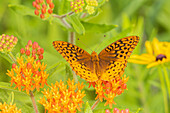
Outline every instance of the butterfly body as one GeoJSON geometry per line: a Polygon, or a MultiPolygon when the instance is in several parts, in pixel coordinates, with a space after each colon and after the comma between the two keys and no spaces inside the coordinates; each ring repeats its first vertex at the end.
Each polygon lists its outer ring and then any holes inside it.
{"type": "Polygon", "coordinates": [[[70,43],[62,41],[55,41],[54,40],[53,45],[58,52],[63,56],[70,65],[71,67],[76,73],[78,75],[82,78],[88,80],[86,81],[92,82],[96,81],[99,79],[106,81],[110,81],[118,77],[122,76],[122,75],[127,64],[127,59],[130,55],[135,47],[139,41],[139,37],[135,36],[130,36],[121,39],[111,44],[104,49],[98,54],[94,51],[91,54],[91,55],[87,52],[79,47],[70,43]]]}

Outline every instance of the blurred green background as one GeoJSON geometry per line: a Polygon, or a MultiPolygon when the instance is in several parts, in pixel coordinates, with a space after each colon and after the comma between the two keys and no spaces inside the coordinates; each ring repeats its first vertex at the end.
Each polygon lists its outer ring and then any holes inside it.
{"type": "MultiPolygon", "coordinates": [[[[140,42],[137,47],[133,53],[138,54],[145,52],[145,48],[144,43],[147,39],[151,41],[155,36],[161,41],[170,41],[170,0],[110,0],[101,7],[99,15],[96,16],[86,21],[91,23],[113,25],[118,25],[118,27],[110,31],[103,33],[97,33],[94,31],[85,33],[85,35],[76,34],[76,36],[81,41],[75,40],[76,44],[77,45],[90,53],[94,50],[98,53],[105,47],[118,39],[122,38],[126,36],[135,35],[140,36],[140,42]]],[[[0,0],[0,34],[15,35],[19,40],[17,45],[12,52],[16,54],[27,44],[28,40],[36,41],[45,51],[45,53],[43,61],[48,65],[47,68],[54,65],[58,65],[57,63],[62,61],[65,62],[61,55],[52,47],[52,42],[56,40],[68,41],[68,31],[64,29],[58,24],[54,22],[50,22],[46,20],[43,20],[38,17],[34,15],[34,9],[32,5],[33,0],[0,0]],[[32,15],[23,15],[20,11],[16,12],[15,8],[9,7],[9,4],[18,4],[23,5],[32,9],[32,15]]],[[[159,77],[157,74],[156,68],[146,69],[146,66],[139,65],[127,63],[129,64],[125,70],[125,74],[130,77],[130,78],[127,84],[128,88],[124,93],[114,99],[117,104],[113,106],[123,109],[128,108],[133,112],[137,111],[138,107],[142,109],[141,113],[164,113],[164,109],[163,96],[161,91],[159,77]]],[[[66,80],[66,75],[68,72],[64,70],[68,67],[60,63],[55,72],[55,74],[51,75],[48,80],[48,83],[55,82],[57,79],[59,82],[59,79],[66,80]]],[[[11,64],[7,60],[0,56],[0,81],[9,83],[10,79],[6,74],[6,70],[11,68],[11,64]]],[[[23,94],[22,98],[17,96],[18,93],[15,93],[15,101],[21,104],[17,106],[25,106],[25,112],[29,112],[32,109],[29,98],[28,96],[23,94]],[[25,99],[24,103],[21,102],[25,99]]],[[[94,98],[91,96],[87,96],[85,101],[89,101],[91,106],[94,102],[94,98]]],[[[108,106],[104,107],[102,102],[97,106],[96,110],[104,109],[109,108],[108,106]]],[[[8,91],[2,88],[0,91],[0,96],[3,98],[8,91]]],[[[55,6],[55,11],[57,14],[60,7],[60,4],[56,4],[62,0],[57,0],[55,6]]],[[[90,95],[94,94],[94,90],[86,88],[87,95],[90,95]]],[[[35,99],[39,99],[39,94],[35,99]]],[[[78,79],[82,81],[86,83],[84,80],[78,79]]]]}

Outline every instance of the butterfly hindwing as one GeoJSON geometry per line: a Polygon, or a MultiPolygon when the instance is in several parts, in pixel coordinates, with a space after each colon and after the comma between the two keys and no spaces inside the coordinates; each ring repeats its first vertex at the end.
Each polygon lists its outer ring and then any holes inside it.
{"type": "Polygon", "coordinates": [[[131,54],[134,49],[139,41],[139,37],[135,36],[130,36],[121,39],[111,44],[101,51],[99,54],[100,63],[101,67],[103,67],[105,68],[101,68],[102,74],[100,79],[107,81],[109,81],[115,78],[115,77],[122,76],[123,73],[125,68],[126,68],[127,63],[127,59],[131,54]]]}
{"type": "Polygon", "coordinates": [[[96,54],[97,55],[91,55],[87,52],[79,47],[70,43],[62,41],[55,41],[54,40],[53,45],[56,49],[67,61],[70,65],[71,67],[76,73],[78,75],[82,78],[88,80],[86,81],[92,82],[96,81],[99,79],[106,81],[110,81],[118,77],[122,76],[123,72],[124,74],[124,69],[125,69],[127,65],[127,61],[128,57],[129,57],[139,41],[139,37],[137,36],[130,36],[121,39],[111,44],[104,49],[99,53],[99,55],[98,56],[96,52],[92,52],[96,54]],[[92,59],[96,59],[96,61],[94,60],[92,59]]]}
{"type": "Polygon", "coordinates": [[[88,81],[96,81],[98,78],[91,68],[90,66],[92,65],[91,59],[91,55],[87,52],[79,47],[70,43],[62,41],[55,41],[54,40],[53,45],[58,52],[63,56],[70,65],[72,69],[73,70],[75,71],[77,75],[78,75],[82,78],[87,80],[88,81]]]}

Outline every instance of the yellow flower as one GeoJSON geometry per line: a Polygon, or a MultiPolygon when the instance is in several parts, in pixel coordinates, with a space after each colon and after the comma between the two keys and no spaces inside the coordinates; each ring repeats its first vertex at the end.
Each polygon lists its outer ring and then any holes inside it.
{"type": "Polygon", "coordinates": [[[99,6],[98,5],[98,1],[96,0],[74,0],[70,2],[71,10],[76,13],[78,13],[82,12],[84,8],[86,8],[84,9],[88,12],[87,13],[91,15],[92,14],[95,12],[95,7],[99,6]]]}
{"type": "Polygon", "coordinates": [[[23,57],[19,57],[21,58],[17,58],[18,67],[15,63],[12,66],[11,72],[10,70],[7,70],[7,75],[11,77],[11,86],[14,82],[15,86],[16,84],[15,88],[18,88],[20,92],[22,90],[20,89],[25,90],[26,90],[27,94],[29,94],[29,91],[34,91],[32,90],[37,89],[38,92],[39,90],[39,88],[43,88],[45,83],[46,85],[47,83],[48,74],[44,71],[46,67],[47,66],[43,64],[45,63],[36,62],[33,57],[28,57],[24,63],[24,61],[23,57]]]}
{"type": "Polygon", "coordinates": [[[68,80],[67,83],[69,85],[65,85],[62,81],[58,82],[57,82],[53,85],[52,83],[50,87],[51,88],[50,92],[49,89],[44,89],[44,91],[42,92],[44,96],[43,98],[40,98],[39,103],[43,105],[48,112],[53,113],[53,112],[58,113],[65,113],[67,112],[72,113],[76,113],[77,108],[80,112],[81,111],[80,107],[82,107],[82,102],[83,104],[82,98],[85,96],[84,91],[80,91],[83,89],[84,85],[79,83],[77,84],[74,83],[74,80],[68,80]]]}
{"type": "Polygon", "coordinates": [[[87,5],[85,9],[87,10],[88,14],[90,14],[90,15],[94,13],[95,11],[93,6],[91,6],[87,5]]]}
{"type": "Polygon", "coordinates": [[[18,110],[15,104],[13,106],[11,102],[10,105],[6,104],[6,101],[3,105],[0,101],[0,113],[21,113],[21,109],[18,110]]]}
{"type": "Polygon", "coordinates": [[[127,87],[126,82],[128,81],[129,77],[123,76],[125,77],[118,77],[114,79],[111,81],[107,81],[99,80],[95,82],[89,82],[90,87],[92,84],[94,88],[95,88],[96,92],[97,95],[95,99],[99,99],[102,103],[103,99],[106,100],[105,106],[109,104],[109,107],[112,108],[112,104],[115,104],[114,99],[116,96],[122,94],[127,87]]]}
{"type": "Polygon", "coordinates": [[[147,64],[147,68],[150,68],[158,65],[161,64],[168,62],[170,62],[170,42],[159,42],[155,37],[154,40],[152,42],[148,41],[145,42],[145,45],[147,53],[145,53],[141,55],[131,55],[131,56],[128,61],[133,63],[142,64],[147,64]]]}

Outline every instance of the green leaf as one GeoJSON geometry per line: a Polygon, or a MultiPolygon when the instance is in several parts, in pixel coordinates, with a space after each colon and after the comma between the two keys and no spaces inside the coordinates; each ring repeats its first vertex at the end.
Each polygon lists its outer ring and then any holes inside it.
{"type": "Polygon", "coordinates": [[[72,70],[68,64],[64,65],[66,66],[66,76],[72,80],[73,78],[73,74],[72,70]]]}
{"type": "Polygon", "coordinates": [[[105,113],[105,110],[103,109],[97,109],[99,110],[94,110],[94,113],[105,113]]]}
{"type": "Polygon", "coordinates": [[[23,92],[13,88],[13,87],[10,86],[10,83],[2,82],[0,82],[0,89],[4,89],[16,92],[18,92],[26,94],[26,93],[23,92]]]}
{"type": "Polygon", "coordinates": [[[85,34],[85,28],[84,27],[77,16],[78,15],[67,15],[67,18],[68,20],[72,25],[74,29],[77,33],[83,35],[81,34],[85,34]]]}
{"type": "Polygon", "coordinates": [[[60,71],[59,67],[60,68],[64,66],[65,66],[65,62],[61,61],[59,62],[58,62],[51,66],[47,69],[46,70],[50,77],[51,76],[57,71],[60,71]],[[62,66],[61,67],[61,65],[62,65],[62,66]]]}
{"type": "Polygon", "coordinates": [[[11,92],[8,97],[7,102],[9,104],[14,102],[14,92],[11,92]]]}
{"type": "Polygon", "coordinates": [[[13,4],[9,4],[8,7],[10,8],[17,13],[18,13],[25,16],[26,15],[37,16],[34,14],[34,10],[30,8],[23,5],[13,4]]]}
{"type": "Polygon", "coordinates": [[[68,0],[61,0],[60,2],[58,14],[60,15],[68,13],[68,12],[70,9],[70,2],[69,4],[68,0]]]}
{"type": "Polygon", "coordinates": [[[86,102],[84,113],[93,113],[91,108],[88,102],[86,102]]]}
{"type": "Polygon", "coordinates": [[[10,60],[10,58],[7,54],[3,53],[0,52],[0,56],[1,56],[5,59],[10,63],[13,64],[15,62],[13,62],[11,58],[10,60]]]}
{"type": "Polygon", "coordinates": [[[113,25],[99,24],[84,22],[82,22],[82,23],[84,27],[86,32],[91,32],[100,33],[104,33],[109,31],[117,27],[117,25],[113,25]]]}

